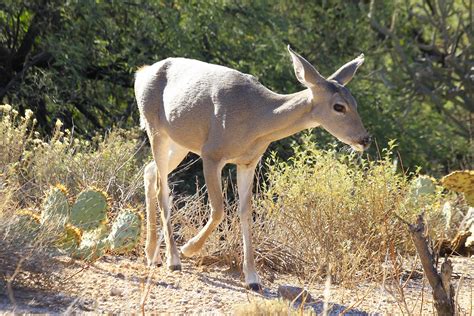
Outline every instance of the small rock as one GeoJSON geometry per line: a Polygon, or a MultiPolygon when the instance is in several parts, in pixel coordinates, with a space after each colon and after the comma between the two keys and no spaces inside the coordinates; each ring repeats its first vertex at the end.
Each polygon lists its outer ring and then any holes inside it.
{"type": "Polygon", "coordinates": [[[116,274],[116,277],[121,279],[125,279],[125,275],[119,272],[119,273],[116,274]]]}
{"type": "Polygon", "coordinates": [[[112,296],[122,296],[123,292],[123,290],[118,288],[114,288],[116,287],[112,288],[111,287],[110,294],[112,296]]]}
{"type": "Polygon", "coordinates": [[[312,301],[312,297],[308,291],[300,287],[285,285],[280,285],[278,288],[278,293],[281,298],[291,301],[295,301],[296,303],[300,303],[304,302],[307,303],[312,301]]]}
{"type": "Polygon", "coordinates": [[[129,279],[133,282],[140,283],[144,282],[145,279],[141,278],[142,277],[133,276],[129,279]]]}
{"type": "Polygon", "coordinates": [[[130,263],[126,262],[124,262],[120,264],[120,267],[123,268],[130,268],[131,267],[130,263]]]}

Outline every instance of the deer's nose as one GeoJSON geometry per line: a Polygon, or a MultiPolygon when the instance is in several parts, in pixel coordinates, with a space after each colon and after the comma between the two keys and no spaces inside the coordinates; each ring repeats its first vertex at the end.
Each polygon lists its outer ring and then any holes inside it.
{"type": "Polygon", "coordinates": [[[372,137],[369,135],[366,136],[359,141],[359,144],[363,146],[365,147],[363,148],[368,148],[372,140],[372,137]]]}

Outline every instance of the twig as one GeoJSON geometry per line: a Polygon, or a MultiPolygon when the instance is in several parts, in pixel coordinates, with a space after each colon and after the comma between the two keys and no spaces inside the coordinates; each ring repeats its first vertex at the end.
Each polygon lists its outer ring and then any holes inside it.
{"type": "Polygon", "coordinates": [[[62,281],[63,283],[67,281],[78,274],[87,269],[90,267],[90,263],[88,263],[80,269],[76,272],[75,272],[69,276],[68,276],[64,279],[62,281]]]}

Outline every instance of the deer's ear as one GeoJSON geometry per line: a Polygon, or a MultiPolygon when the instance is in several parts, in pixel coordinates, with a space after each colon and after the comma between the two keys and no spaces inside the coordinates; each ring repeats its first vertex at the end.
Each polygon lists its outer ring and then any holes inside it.
{"type": "Polygon", "coordinates": [[[302,84],[308,87],[316,86],[321,83],[326,81],[319,73],[308,61],[298,54],[291,49],[290,45],[287,46],[288,50],[292,58],[294,68],[296,77],[302,84]]]}
{"type": "Polygon", "coordinates": [[[347,63],[341,67],[333,74],[327,79],[330,80],[334,80],[341,84],[341,85],[345,85],[350,82],[359,67],[363,64],[364,60],[364,54],[362,54],[355,59],[347,63]]]}

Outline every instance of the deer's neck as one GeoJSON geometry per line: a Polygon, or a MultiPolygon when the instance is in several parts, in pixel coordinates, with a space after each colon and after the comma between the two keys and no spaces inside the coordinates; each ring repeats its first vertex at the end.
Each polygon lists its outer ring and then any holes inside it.
{"type": "Polygon", "coordinates": [[[311,120],[311,113],[312,105],[311,100],[312,98],[311,91],[308,89],[293,94],[285,95],[276,95],[271,103],[266,107],[266,114],[261,125],[263,127],[262,136],[270,142],[278,140],[289,136],[308,128],[317,126],[317,124],[311,120]]]}

